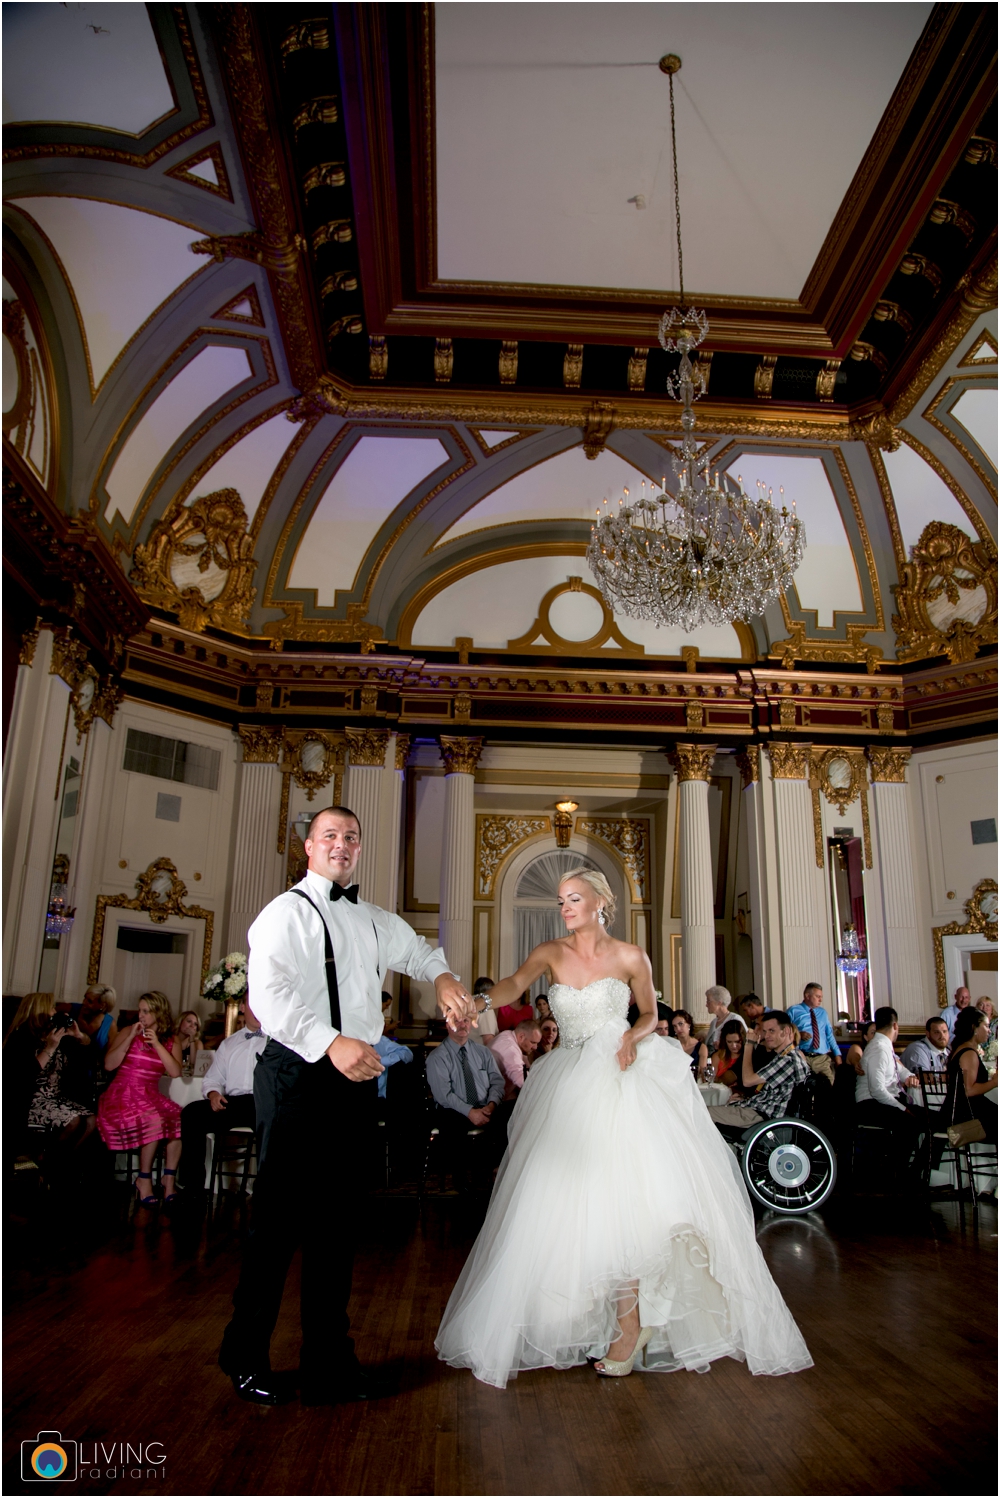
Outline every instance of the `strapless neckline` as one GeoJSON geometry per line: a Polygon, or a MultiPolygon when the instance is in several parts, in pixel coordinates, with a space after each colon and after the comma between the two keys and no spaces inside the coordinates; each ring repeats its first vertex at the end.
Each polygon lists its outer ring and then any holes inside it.
{"type": "Polygon", "coordinates": [[[599,984],[606,983],[616,983],[631,993],[630,987],[625,981],[613,976],[609,976],[592,980],[581,988],[568,984],[555,982],[550,984],[550,988],[561,988],[577,994],[585,993],[589,989],[599,984]]]}
{"type": "Polygon", "coordinates": [[[592,980],[581,989],[564,983],[551,983],[548,994],[553,1015],[559,1024],[561,1048],[576,1049],[607,1025],[617,1025],[619,1035],[625,1027],[628,1008],[631,997],[630,986],[623,980],[612,975],[592,980]]]}

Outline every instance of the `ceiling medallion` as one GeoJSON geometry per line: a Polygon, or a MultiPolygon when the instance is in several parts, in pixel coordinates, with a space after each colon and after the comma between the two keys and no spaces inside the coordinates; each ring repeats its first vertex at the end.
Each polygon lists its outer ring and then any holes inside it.
{"type": "Polygon", "coordinates": [[[714,473],[699,459],[693,405],[706,391],[706,366],[692,363],[691,353],[703,343],[710,329],[706,312],[685,305],[673,81],[682,61],[674,53],[659,60],[669,79],[671,131],[680,303],[662,314],[657,332],[663,349],[680,355],[679,367],[667,380],[667,394],[682,404],[682,440],[671,461],[678,482],[676,495],[655,484],[630,504],[628,488],[616,509],[598,510],[587,559],[603,596],[613,611],[689,633],[702,626],[719,626],[758,617],[789,585],[804,553],[805,533],[802,521],[784,506],[779,510],[760,483],[756,495],[747,495],[741,480],[714,473]]]}

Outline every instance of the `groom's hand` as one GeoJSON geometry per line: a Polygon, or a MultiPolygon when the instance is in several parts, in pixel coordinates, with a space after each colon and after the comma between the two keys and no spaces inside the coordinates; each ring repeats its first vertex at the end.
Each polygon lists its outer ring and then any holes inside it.
{"type": "Polygon", "coordinates": [[[453,1029],[457,1020],[468,1019],[474,1027],[478,1025],[478,1013],[474,1001],[463,983],[451,973],[445,973],[434,979],[437,1001],[449,1029],[453,1029]]]}
{"type": "Polygon", "coordinates": [[[340,1034],[328,1047],[326,1053],[335,1067],[349,1080],[363,1082],[377,1077],[383,1072],[384,1067],[376,1051],[367,1043],[340,1034]]]}

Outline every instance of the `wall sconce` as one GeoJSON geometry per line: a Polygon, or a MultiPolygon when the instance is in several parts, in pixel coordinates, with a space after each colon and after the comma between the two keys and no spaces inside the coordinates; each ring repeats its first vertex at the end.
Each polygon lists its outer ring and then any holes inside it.
{"type": "Polygon", "coordinates": [[[572,815],[578,808],[578,803],[569,799],[556,803],[556,813],[553,820],[556,839],[558,848],[568,848],[572,831],[573,822],[572,815]]]}

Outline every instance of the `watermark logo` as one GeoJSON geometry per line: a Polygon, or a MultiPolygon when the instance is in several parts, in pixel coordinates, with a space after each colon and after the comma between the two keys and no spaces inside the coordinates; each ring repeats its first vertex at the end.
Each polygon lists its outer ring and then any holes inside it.
{"type": "Polygon", "coordinates": [[[60,1431],[40,1431],[35,1440],[21,1441],[21,1480],[32,1482],[75,1481],[78,1473],[77,1441],[63,1438],[60,1431]]]}

